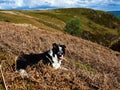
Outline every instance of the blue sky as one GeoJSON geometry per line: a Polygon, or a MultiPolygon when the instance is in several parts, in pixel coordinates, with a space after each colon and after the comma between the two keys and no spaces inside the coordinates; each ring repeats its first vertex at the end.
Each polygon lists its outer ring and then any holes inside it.
{"type": "Polygon", "coordinates": [[[110,11],[120,11],[120,0],[0,0],[0,9],[8,10],[9,9],[38,9],[36,10],[43,9],[47,9],[62,8],[72,8],[76,7],[83,8],[90,8],[99,10],[110,11]]]}

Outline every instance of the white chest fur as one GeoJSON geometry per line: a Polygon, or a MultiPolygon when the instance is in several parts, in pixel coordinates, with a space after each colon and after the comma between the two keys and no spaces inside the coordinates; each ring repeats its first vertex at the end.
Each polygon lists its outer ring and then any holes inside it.
{"type": "Polygon", "coordinates": [[[52,64],[53,68],[57,69],[60,68],[61,64],[61,60],[57,60],[59,59],[55,57],[58,57],[57,56],[53,57],[54,64],[53,62],[52,64]]]}
{"type": "Polygon", "coordinates": [[[55,63],[52,63],[53,68],[57,69],[60,68],[61,64],[61,60],[58,60],[57,56],[55,55],[56,56],[51,58],[53,58],[53,62],[55,63]]]}
{"type": "Polygon", "coordinates": [[[49,54],[52,58],[53,62],[52,64],[53,68],[57,69],[60,68],[61,64],[61,60],[58,60],[58,58],[56,54],[54,58],[53,56],[53,53],[51,49],[49,53],[49,54]]]}

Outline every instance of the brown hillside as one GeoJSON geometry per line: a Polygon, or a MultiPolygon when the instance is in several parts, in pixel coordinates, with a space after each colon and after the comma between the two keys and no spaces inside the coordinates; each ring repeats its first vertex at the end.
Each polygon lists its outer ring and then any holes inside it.
{"type": "MultiPolygon", "coordinates": [[[[96,90],[100,89],[103,90],[119,90],[120,88],[120,54],[119,52],[115,52],[107,48],[83,39],[68,35],[63,33],[59,31],[47,31],[33,28],[29,27],[17,26],[14,24],[0,22],[0,60],[4,74],[7,86],[10,90],[40,90],[44,89],[49,90],[96,90]],[[51,46],[54,42],[62,44],[65,44],[67,47],[66,52],[65,61],[63,61],[63,66],[69,69],[67,70],[69,71],[59,70],[54,70],[48,66],[46,66],[40,63],[33,68],[28,67],[27,70],[31,78],[27,79],[22,79],[19,75],[19,74],[13,71],[12,65],[14,62],[15,56],[20,54],[21,53],[38,53],[43,52],[50,49],[53,46],[51,46]]],[[[0,86],[3,85],[2,79],[0,79],[0,86]]]]}

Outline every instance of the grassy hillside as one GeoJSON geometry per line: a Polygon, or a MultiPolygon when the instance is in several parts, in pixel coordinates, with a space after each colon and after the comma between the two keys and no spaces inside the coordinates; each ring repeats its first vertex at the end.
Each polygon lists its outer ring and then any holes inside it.
{"type": "MultiPolygon", "coordinates": [[[[52,32],[53,31],[49,31],[28,26],[19,26],[14,24],[2,22],[0,22],[0,65],[2,65],[2,69],[8,90],[119,90],[120,88],[120,53],[118,52],[113,51],[108,48],[102,46],[80,38],[63,33],[57,30],[52,32]],[[55,70],[50,67],[51,66],[46,66],[41,63],[39,63],[36,65],[32,67],[27,66],[27,71],[30,77],[27,79],[22,79],[19,74],[15,72],[13,64],[15,64],[15,58],[21,53],[38,53],[43,52],[50,49],[52,47],[52,43],[54,43],[54,42],[62,44],[64,44],[67,46],[66,51],[65,60],[62,61],[62,66],[67,68],[68,70],[69,71],[63,70],[55,70]]],[[[4,90],[4,86],[2,78],[2,76],[0,73],[0,90],[4,90]]]]}
{"type": "MultiPolygon", "coordinates": [[[[119,48],[120,36],[120,21],[116,17],[111,14],[101,11],[97,11],[89,9],[81,9],[75,8],[77,9],[62,9],[38,11],[15,11],[17,10],[10,11],[6,11],[0,10],[0,65],[2,65],[2,69],[4,77],[8,90],[120,90],[120,53],[113,51],[110,49],[97,44],[92,42],[96,42],[106,46],[110,46],[111,48],[115,47],[119,48]],[[33,67],[27,67],[27,71],[30,77],[26,79],[21,78],[19,74],[15,70],[14,66],[15,62],[15,58],[22,53],[40,53],[50,49],[54,42],[67,45],[65,59],[62,63],[62,66],[68,68],[68,71],[62,70],[55,70],[49,66],[46,66],[39,62],[38,64],[33,67]],[[75,18],[80,19],[80,28],[83,32],[82,38],[74,36],[64,33],[64,29],[67,22],[75,18]],[[83,38],[88,39],[88,40],[81,39],[83,38]]],[[[5,90],[3,80],[0,72],[0,90],[5,90]]]]}
{"type": "Polygon", "coordinates": [[[20,24],[26,24],[24,23],[30,24],[41,29],[50,30],[48,31],[53,31],[57,30],[64,31],[66,23],[70,20],[74,18],[78,18],[80,21],[80,27],[83,32],[82,38],[90,40],[94,42],[96,42],[105,46],[111,46],[111,44],[112,42],[120,37],[120,22],[116,17],[109,13],[101,11],[97,11],[89,9],[79,8],[73,8],[69,9],[57,9],[53,10],[33,11],[0,11],[0,21],[10,22],[20,24]]]}

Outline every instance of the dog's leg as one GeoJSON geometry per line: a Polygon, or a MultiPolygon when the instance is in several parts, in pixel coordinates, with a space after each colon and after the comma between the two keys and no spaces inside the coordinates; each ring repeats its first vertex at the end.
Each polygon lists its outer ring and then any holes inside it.
{"type": "Polygon", "coordinates": [[[21,77],[24,78],[26,77],[29,78],[29,76],[25,69],[21,69],[18,71],[21,77]]]}

